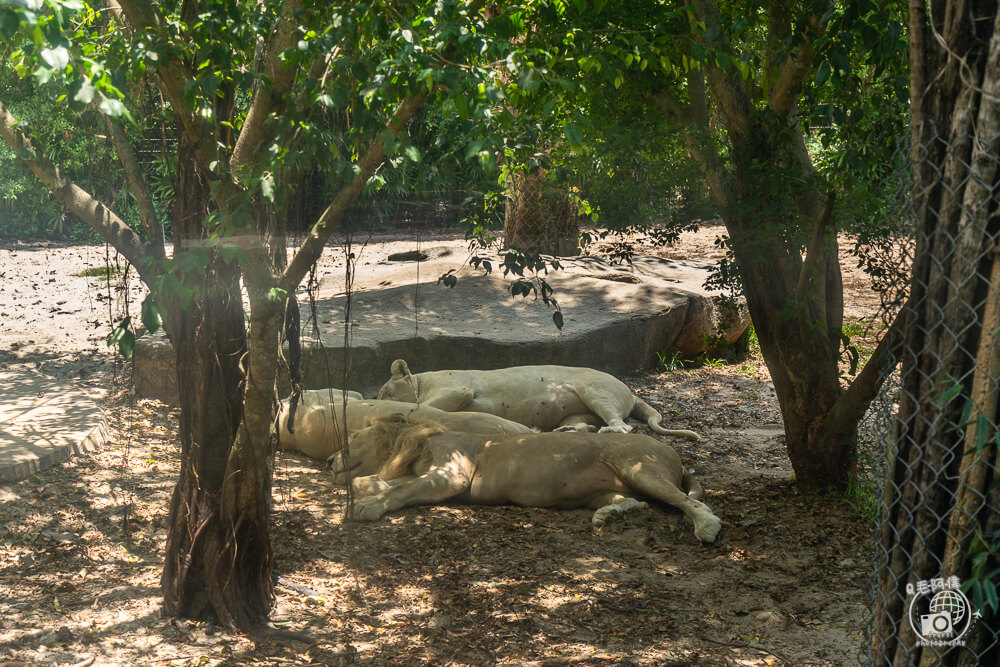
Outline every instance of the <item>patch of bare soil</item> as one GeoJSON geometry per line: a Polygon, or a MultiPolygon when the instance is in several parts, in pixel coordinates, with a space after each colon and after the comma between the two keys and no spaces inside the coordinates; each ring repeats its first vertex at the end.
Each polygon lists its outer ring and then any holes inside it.
{"type": "MultiPolygon", "coordinates": [[[[73,306],[81,316],[72,346],[59,337],[6,352],[6,363],[29,364],[99,391],[111,427],[112,441],[102,449],[0,489],[0,665],[313,665],[831,665],[854,664],[863,648],[871,526],[846,499],[800,495],[795,489],[773,392],[758,352],[738,364],[644,371],[622,379],[662,412],[669,427],[698,430],[704,441],[673,443],[707,489],[706,501],[725,522],[717,543],[701,545],[681,512],[660,506],[632,513],[595,534],[587,510],[447,506],[408,508],[369,525],[342,521],[346,498],[319,463],[294,455],[279,455],[275,464],[273,539],[278,580],[274,624],[313,637],[308,643],[277,635],[254,637],[230,634],[215,627],[160,618],[159,583],[168,498],[178,471],[177,410],[158,402],[131,396],[127,365],[116,371],[109,357],[89,351],[85,290],[78,290],[73,306]]],[[[7,290],[0,290],[0,311],[21,314],[25,341],[32,318],[46,320],[59,297],[41,289],[60,249],[49,248],[35,275],[7,246],[1,248],[7,290]],[[14,283],[27,283],[39,302],[8,299],[14,283]]],[[[668,251],[690,257],[707,257],[719,227],[706,227],[668,251]]],[[[855,318],[872,317],[869,302],[860,279],[847,283],[855,318]]],[[[80,248],[61,248],[73,263],[80,248]]]]}

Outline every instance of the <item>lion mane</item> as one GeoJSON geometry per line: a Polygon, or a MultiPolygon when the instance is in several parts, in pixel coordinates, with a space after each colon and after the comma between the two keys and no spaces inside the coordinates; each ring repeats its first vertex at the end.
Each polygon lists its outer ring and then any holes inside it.
{"type": "Polygon", "coordinates": [[[424,424],[418,419],[409,420],[398,414],[393,420],[376,422],[373,426],[376,430],[379,445],[378,456],[380,463],[378,474],[382,479],[391,479],[408,474],[414,466],[429,463],[430,454],[427,449],[428,438],[445,431],[439,427],[424,424]]]}

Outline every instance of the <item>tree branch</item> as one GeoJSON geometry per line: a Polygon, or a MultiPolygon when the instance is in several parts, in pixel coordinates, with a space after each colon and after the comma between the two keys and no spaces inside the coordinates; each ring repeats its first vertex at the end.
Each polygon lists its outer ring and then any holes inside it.
{"type": "Polygon", "coordinates": [[[837,424],[856,424],[863,415],[900,359],[905,339],[905,333],[912,318],[913,306],[912,295],[907,301],[884,335],[866,364],[824,419],[824,423],[837,424]]]}
{"type": "Polygon", "coordinates": [[[148,188],[137,159],[123,127],[117,120],[105,115],[104,120],[111,140],[125,169],[127,180],[130,188],[138,203],[141,219],[145,229],[151,254],[158,258],[164,257],[164,232],[157,215],[148,188]]]}
{"type": "MultiPolygon", "coordinates": [[[[727,130],[738,137],[745,137],[749,131],[748,124],[753,106],[750,95],[740,74],[734,67],[724,70],[716,66],[706,66],[706,76],[714,99],[725,119],[727,130]]],[[[719,10],[715,0],[692,0],[699,17],[707,27],[719,23],[719,10]]],[[[721,50],[728,46],[725,30],[721,30],[719,38],[713,42],[704,44],[710,48],[721,50]]]]}
{"type": "Polygon", "coordinates": [[[821,37],[826,27],[820,24],[820,17],[811,15],[808,25],[807,34],[803,34],[803,43],[795,53],[789,55],[781,67],[778,77],[769,91],[768,102],[769,108],[782,116],[786,116],[796,111],[800,96],[791,92],[802,84],[812,65],[815,56],[814,39],[821,37]]]}
{"type": "MultiPolygon", "coordinates": [[[[372,142],[366,152],[358,162],[354,179],[340,191],[314,224],[299,250],[292,259],[279,281],[278,287],[290,294],[305,276],[311,266],[320,256],[326,243],[337,227],[347,209],[383,160],[385,147],[382,137],[377,137],[372,142]]],[[[410,118],[423,103],[425,93],[419,93],[406,98],[400,103],[395,112],[386,124],[386,132],[396,135],[400,132],[410,118]]]]}
{"type": "Polygon", "coordinates": [[[285,65],[281,59],[282,53],[293,45],[296,25],[295,15],[303,6],[302,0],[289,0],[285,4],[277,25],[267,46],[263,71],[263,80],[259,82],[230,160],[230,167],[234,171],[254,160],[265,135],[264,130],[265,123],[279,101],[287,95],[295,78],[296,70],[285,65]]]}
{"type": "MultiPolygon", "coordinates": [[[[44,152],[35,147],[29,138],[17,129],[17,121],[0,100],[0,135],[37,177],[53,194],[60,203],[89,225],[121,253],[135,268],[147,286],[151,285],[159,270],[155,262],[145,261],[156,254],[150,246],[156,243],[145,242],[122,220],[102,203],[64,176],[56,166],[44,156],[44,152]]],[[[162,240],[158,246],[162,255],[162,240]]]]}
{"type": "MultiPolygon", "coordinates": [[[[713,148],[708,135],[707,114],[702,110],[695,109],[693,105],[686,107],[667,91],[661,90],[651,95],[652,100],[664,115],[674,118],[681,125],[692,125],[697,129],[683,131],[682,135],[691,157],[707,182],[713,199],[723,210],[727,210],[732,197],[729,185],[729,176],[718,154],[713,148]]],[[[699,96],[697,89],[690,95],[693,101],[700,99],[704,103],[704,79],[699,77],[695,84],[700,84],[701,91],[699,96]]],[[[692,83],[690,76],[688,82],[690,87],[692,83]]]]}
{"type": "MultiPolygon", "coordinates": [[[[825,280],[826,270],[825,262],[829,259],[824,247],[827,230],[832,218],[832,212],[836,195],[835,191],[829,191],[821,213],[815,223],[813,234],[808,247],[806,257],[801,269],[795,294],[795,301],[800,302],[805,301],[806,291],[810,279],[825,280]],[[823,266],[819,265],[822,260],[823,266]]],[[[816,289],[816,295],[825,300],[825,289],[816,289]]]]}
{"type": "Polygon", "coordinates": [[[693,122],[691,116],[690,109],[682,104],[676,97],[665,90],[660,90],[651,94],[651,99],[664,115],[673,117],[678,123],[685,124],[693,122]]]}
{"type": "Polygon", "coordinates": [[[708,106],[706,92],[704,71],[698,70],[690,70],[686,76],[688,94],[691,101],[689,106],[691,118],[694,124],[702,131],[707,133],[709,131],[708,106]]]}
{"type": "MultiPolygon", "coordinates": [[[[164,58],[158,61],[156,69],[158,86],[181,121],[186,133],[191,140],[198,160],[206,174],[216,173],[210,167],[219,160],[219,148],[210,124],[195,113],[183,98],[183,90],[190,78],[189,73],[172,58],[164,58]]],[[[133,30],[137,32],[163,32],[163,21],[153,4],[139,0],[106,0],[110,3],[117,2],[133,30]]]]}

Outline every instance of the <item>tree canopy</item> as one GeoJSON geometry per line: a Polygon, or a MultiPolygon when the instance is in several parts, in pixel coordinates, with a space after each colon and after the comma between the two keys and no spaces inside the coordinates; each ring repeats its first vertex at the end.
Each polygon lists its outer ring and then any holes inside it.
{"type": "MultiPolygon", "coordinates": [[[[880,171],[878,161],[902,126],[903,41],[900,4],[817,2],[553,2],[481,4],[444,0],[414,3],[199,0],[177,2],[25,0],[0,8],[5,67],[33,77],[38,92],[75,111],[99,112],[125,173],[136,217],[75,182],[43,146],[45,118],[12,112],[0,97],[0,136],[60,203],[118,249],[134,265],[151,293],[142,317],[150,330],[163,324],[177,352],[184,461],[173,503],[163,584],[167,610],[247,629],[264,623],[271,600],[269,535],[270,460],[279,350],[291,296],[359,195],[384,188],[391,171],[445,157],[485,173],[544,170],[555,179],[575,170],[583,197],[602,198],[614,212],[619,177],[649,193],[660,183],[707,193],[729,230],[733,277],[746,297],[784,414],[790,456],[803,489],[846,485],[853,465],[855,427],[893,355],[893,335],[849,389],[841,385],[837,363],[843,342],[843,312],[833,203],[855,180],[880,171]],[[177,196],[168,216],[137,163],[134,134],[153,97],[178,133],[177,196]],[[323,171],[330,185],[329,200],[308,226],[301,246],[289,253],[286,236],[304,174],[323,171]],[[648,165],[660,165],[660,180],[635,174],[648,165]],[[412,120],[420,118],[435,140],[422,139],[412,120]],[[173,253],[164,252],[164,228],[173,230],[173,253]],[[623,148],[638,141],[643,147],[626,159],[623,148]],[[690,166],[663,177],[684,156],[690,166]],[[241,288],[248,295],[249,313],[242,311],[241,288]]],[[[626,214],[651,217],[668,208],[661,201],[626,214]]],[[[119,339],[127,344],[135,337],[126,322],[119,339]]]]}

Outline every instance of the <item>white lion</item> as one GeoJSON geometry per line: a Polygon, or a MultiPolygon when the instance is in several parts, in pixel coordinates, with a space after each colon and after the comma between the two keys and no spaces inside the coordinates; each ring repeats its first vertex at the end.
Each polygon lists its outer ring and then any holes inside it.
{"type": "MultiPolygon", "coordinates": [[[[344,404],[341,390],[335,389],[331,395],[330,390],[312,390],[303,392],[294,415],[294,433],[288,429],[288,400],[282,401],[279,410],[279,448],[298,452],[315,459],[324,460],[341,448],[344,436],[342,427],[338,427],[344,420],[344,404]]],[[[490,414],[466,412],[445,412],[432,407],[387,400],[364,400],[358,392],[349,392],[346,407],[347,437],[371,425],[374,421],[397,416],[402,419],[411,416],[446,430],[491,433],[505,432],[510,433],[530,432],[531,429],[518,423],[490,414]]]]}
{"type": "Polygon", "coordinates": [[[451,370],[411,374],[406,361],[398,358],[391,366],[391,379],[379,390],[378,399],[413,402],[447,411],[465,411],[490,413],[544,431],[590,431],[602,424],[600,432],[628,433],[633,429],[623,421],[625,417],[632,416],[646,423],[655,433],[697,440],[701,438],[690,430],[671,430],[661,427],[661,416],[647,403],[634,395],[626,385],[609,374],[588,368],[547,365],[537,366],[520,366],[494,370],[451,370]]]}
{"type": "Polygon", "coordinates": [[[476,504],[513,504],[525,506],[570,508],[586,506],[597,509],[591,522],[598,528],[609,518],[631,508],[645,506],[636,499],[654,499],[679,508],[693,521],[696,538],[713,543],[721,527],[721,521],[700,499],[704,493],[672,447],[649,436],[611,433],[580,433],[478,434],[443,432],[436,428],[398,421],[376,423],[353,438],[348,448],[349,470],[342,451],[329,459],[335,481],[342,484],[354,476],[352,487],[356,495],[353,512],[354,519],[371,521],[402,507],[442,503],[448,500],[476,504]]]}

